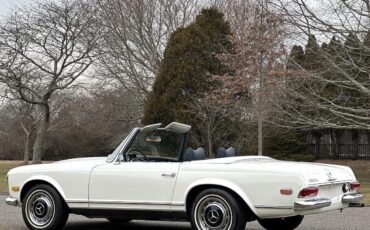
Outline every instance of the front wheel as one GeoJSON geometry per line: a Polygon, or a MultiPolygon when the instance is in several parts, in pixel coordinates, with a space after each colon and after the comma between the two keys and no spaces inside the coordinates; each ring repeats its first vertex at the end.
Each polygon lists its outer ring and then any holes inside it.
{"type": "Polygon", "coordinates": [[[294,216],[292,217],[281,218],[267,219],[258,219],[258,221],[265,229],[270,230],[278,230],[282,229],[287,230],[291,230],[295,229],[300,225],[303,220],[304,216],[294,216]]]}
{"type": "Polygon", "coordinates": [[[66,222],[68,218],[68,213],[67,208],[61,197],[57,191],[52,187],[45,184],[41,184],[33,187],[27,192],[23,201],[22,212],[23,218],[26,224],[29,229],[38,230],[51,230],[62,229],[66,222]]]}
{"type": "Polygon", "coordinates": [[[245,215],[243,211],[235,197],[228,192],[224,190],[220,189],[208,189],[201,192],[195,199],[192,205],[190,218],[193,229],[204,230],[245,230],[246,220],[245,215]]]}

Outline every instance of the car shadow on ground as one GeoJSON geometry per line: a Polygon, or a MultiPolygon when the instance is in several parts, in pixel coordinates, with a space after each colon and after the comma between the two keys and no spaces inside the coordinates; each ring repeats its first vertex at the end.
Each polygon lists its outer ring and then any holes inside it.
{"type": "Polygon", "coordinates": [[[181,223],[175,222],[168,222],[164,224],[160,222],[147,222],[149,223],[141,222],[132,222],[124,224],[113,224],[106,221],[95,221],[93,222],[77,222],[67,223],[64,229],[67,230],[90,230],[94,229],[99,230],[99,229],[110,230],[115,230],[119,229],[126,230],[163,230],[191,230],[190,224],[182,222],[181,223]]]}

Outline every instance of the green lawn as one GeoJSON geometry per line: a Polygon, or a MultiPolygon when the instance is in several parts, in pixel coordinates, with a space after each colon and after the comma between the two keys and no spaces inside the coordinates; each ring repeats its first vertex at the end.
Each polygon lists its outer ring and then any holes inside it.
{"type": "MultiPolygon", "coordinates": [[[[365,202],[366,204],[370,204],[370,161],[359,161],[339,160],[322,160],[317,162],[344,165],[348,166],[352,168],[357,178],[357,179],[361,184],[361,192],[365,194],[365,202]]],[[[0,161],[0,194],[5,193],[7,192],[6,183],[6,175],[7,173],[10,169],[15,167],[21,165],[22,162],[18,161],[0,161]]]]}
{"type": "Polygon", "coordinates": [[[7,193],[8,191],[6,185],[7,187],[6,180],[6,175],[9,170],[15,167],[20,166],[22,162],[20,161],[0,161],[0,194],[7,193]]]}

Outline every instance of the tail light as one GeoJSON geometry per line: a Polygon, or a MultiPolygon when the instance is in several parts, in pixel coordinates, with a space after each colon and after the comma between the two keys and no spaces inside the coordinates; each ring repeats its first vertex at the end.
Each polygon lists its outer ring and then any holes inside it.
{"type": "Polygon", "coordinates": [[[317,187],[306,187],[308,188],[303,188],[300,192],[298,196],[300,198],[304,198],[317,196],[318,194],[318,192],[319,188],[317,187]]]}
{"type": "Polygon", "coordinates": [[[357,192],[360,188],[360,183],[358,182],[354,182],[350,183],[351,190],[356,190],[357,192]]]}

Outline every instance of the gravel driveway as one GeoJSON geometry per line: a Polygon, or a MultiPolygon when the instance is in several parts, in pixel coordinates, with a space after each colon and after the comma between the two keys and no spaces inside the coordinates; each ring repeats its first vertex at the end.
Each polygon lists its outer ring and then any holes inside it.
{"type": "MultiPolygon", "coordinates": [[[[316,215],[306,216],[302,224],[298,229],[301,230],[370,230],[370,207],[366,207],[364,208],[355,208],[345,209],[342,213],[338,211],[320,214],[316,215]]],[[[157,230],[161,229],[166,230],[191,230],[189,222],[171,222],[149,221],[133,221],[127,224],[111,224],[104,219],[89,219],[81,216],[71,215],[70,216],[65,229],[74,230],[97,230],[101,229],[108,230],[118,229],[125,230],[157,230]]],[[[26,228],[23,222],[21,211],[21,209],[16,207],[7,206],[4,201],[6,196],[0,194],[0,230],[25,230],[26,228]]],[[[262,229],[256,221],[248,224],[246,229],[251,230],[260,230],[262,229]]]]}

